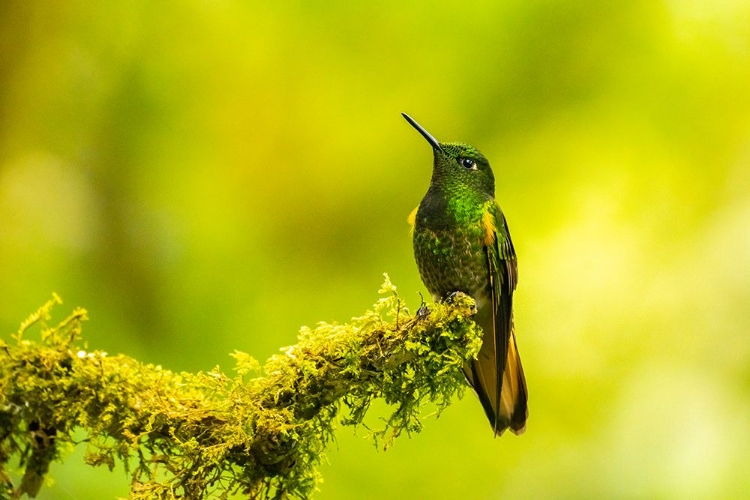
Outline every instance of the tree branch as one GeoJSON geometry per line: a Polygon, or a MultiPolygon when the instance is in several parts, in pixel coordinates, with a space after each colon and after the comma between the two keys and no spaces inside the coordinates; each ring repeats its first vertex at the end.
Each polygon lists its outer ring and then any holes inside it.
{"type": "Polygon", "coordinates": [[[52,460],[59,460],[66,443],[74,444],[73,431],[85,430],[86,462],[93,466],[106,465],[111,470],[119,460],[131,476],[131,499],[224,498],[241,492],[252,498],[308,498],[320,479],[316,468],[338,420],[347,425],[361,425],[373,399],[383,398],[393,410],[380,429],[371,431],[377,445],[387,448],[396,436],[421,430],[419,414],[427,403],[435,403],[440,413],[465,386],[461,365],[479,352],[481,335],[471,319],[475,307],[472,299],[459,293],[450,302],[424,306],[412,316],[387,278],[380,292],[386,295],[369,312],[343,325],[321,323],[314,329],[302,328],[298,343],[271,357],[260,372],[258,363],[246,353],[234,352],[236,376],[225,375],[217,368],[205,374],[176,373],[120,355],[110,356],[100,351],[87,352],[82,348],[81,327],[87,313],[81,308],[55,327],[47,327],[51,308],[60,301],[57,296],[24,322],[9,344],[0,340],[0,498],[35,497],[52,460]],[[7,468],[11,459],[17,460],[23,477],[14,485],[7,468]],[[28,328],[41,324],[41,341],[25,339],[28,328]]]}

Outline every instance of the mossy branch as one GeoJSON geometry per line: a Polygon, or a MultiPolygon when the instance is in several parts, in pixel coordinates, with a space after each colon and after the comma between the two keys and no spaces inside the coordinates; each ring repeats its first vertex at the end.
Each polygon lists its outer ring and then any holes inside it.
{"type": "Polygon", "coordinates": [[[55,327],[47,326],[52,306],[61,301],[56,297],[23,323],[10,342],[0,341],[0,498],[35,497],[52,460],[61,460],[61,451],[75,444],[73,434],[78,429],[85,430],[86,462],[93,466],[106,465],[111,471],[119,460],[131,478],[130,499],[226,498],[239,493],[251,498],[309,498],[319,480],[317,465],[338,421],[346,425],[360,425],[372,401],[382,397],[393,409],[380,428],[371,432],[378,446],[387,447],[396,436],[421,430],[420,412],[429,401],[435,403],[439,413],[465,386],[460,366],[478,352],[482,340],[471,316],[475,306],[470,298],[459,293],[448,302],[423,307],[412,316],[387,278],[380,292],[386,295],[372,310],[344,325],[320,323],[315,329],[302,328],[297,344],[270,358],[262,369],[249,355],[235,351],[236,375],[230,376],[216,369],[204,374],[175,373],[122,355],[110,356],[100,351],[86,351],[81,339],[81,325],[87,313],[79,308],[55,327]],[[27,340],[27,330],[34,324],[41,325],[41,341],[27,340]],[[14,485],[8,466],[16,462],[21,480],[14,485]]]}

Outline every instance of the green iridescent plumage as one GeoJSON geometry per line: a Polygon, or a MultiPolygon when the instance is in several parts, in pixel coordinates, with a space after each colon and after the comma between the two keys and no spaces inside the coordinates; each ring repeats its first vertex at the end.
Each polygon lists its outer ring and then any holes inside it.
{"type": "Polygon", "coordinates": [[[444,299],[460,290],[476,299],[478,310],[475,320],[484,330],[482,348],[477,359],[463,367],[467,379],[477,393],[495,433],[500,434],[507,428],[518,434],[524,431],[527,417],[527,390],[515,339],[512,312],[512,298],[517,280],[516,258],[506,220],[494,197],[494,175],[486,158],[473,146],[457,143],[440,143],[408,116],[403,115],[433,147],[434,159],[432,179],[426,195],[409,218],[412,228],[415,257],[423,282],[436,300],[444,299]]]}

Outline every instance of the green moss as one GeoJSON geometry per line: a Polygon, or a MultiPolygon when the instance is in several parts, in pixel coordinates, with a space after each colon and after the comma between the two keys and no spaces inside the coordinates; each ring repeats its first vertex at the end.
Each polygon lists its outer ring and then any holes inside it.
{"type": "Polygon", "coordinates": [[[374,399],[383,398],[393,409],[380,428],[371,431],[377,445],[387,448],[402,432],[413,433],[421,430],[420,412],[432,401],[440,412],[465,388],[461,365],[480,350],[480,334],[470,317],[475,307],[471,298],[458,294],[451,303],[426,306],[411,315],[387,278],[374,309],[346,324],[320,323],[315,329],[302,328],[297,344],[270,358],[261,371],[258,362],[245,353],[234,352],[235,373],[232,377],[216,369],[205,374],[176,373],[123,356],[85,350],[80,331],[87,312],[79,308],[54,328],[47,325],[52,307],[61,302],[56,296],[23,324],[9,343],[0,342],[0,498],[37,494],[51,461],[61,459],[60,446],[73,444],[73,431],[83,429],[87,435],[85,460],[89,465],[113,468],[121,462],[132,481],[130,499],[223,498],[241,492],[252,498],[308,498],[321,480],[316,468],[337,424],[360,425],[374,399]],[[23,474],[19,485],[13,484],[6,470],[16,459],[23,474]],[[27,331],[33,324],[41,327],[40,341],[28,340],[27,331]]]}

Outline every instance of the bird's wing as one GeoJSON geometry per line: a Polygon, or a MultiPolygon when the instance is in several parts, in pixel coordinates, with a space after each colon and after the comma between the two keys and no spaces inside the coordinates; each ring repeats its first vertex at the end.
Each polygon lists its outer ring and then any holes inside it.
{"type": "Polygon", "coordinates": [[[516,344],[513,324],[512,299],[518,277],[516,256],[506,221],[499,207],[494,201],[487,205],[483,221],[485,232],[484,247],[489,278],[489,302],[486,312],[480,311],[477,319],[485,331],[484,342],[477,360],[472,363],[469,379],[477,391],[496,434],[502,433],[508,426],[516,434],[523,432],[527,415],[527,393],[525,380],[516,344]]]}

